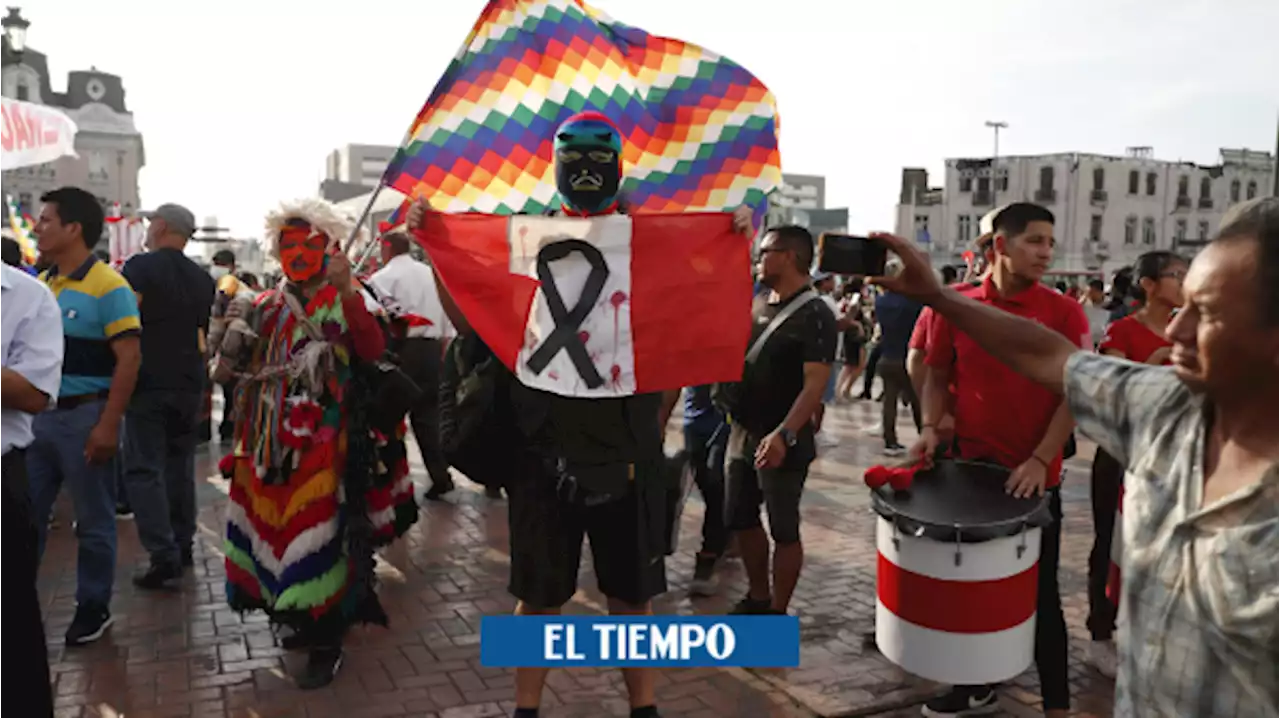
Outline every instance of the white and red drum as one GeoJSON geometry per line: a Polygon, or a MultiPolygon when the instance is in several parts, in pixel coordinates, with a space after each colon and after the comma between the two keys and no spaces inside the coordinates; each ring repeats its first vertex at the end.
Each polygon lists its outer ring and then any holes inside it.
{"type": "Polygon", "coordinates": [[[1047,498],[1015,499],[1003,491],[1010,471],[994,464],[939,460],[931,470],[918,472],[908,492],[873,491],[872,505],[880,517],[877,530],[878,565],[877,570],[876,643],[881,653],[909,673],[934,681],[956,685],[978,685],[1005,681],[1022,673],[1033,661],[1041,527],[1050,521],[1047,498]]]}

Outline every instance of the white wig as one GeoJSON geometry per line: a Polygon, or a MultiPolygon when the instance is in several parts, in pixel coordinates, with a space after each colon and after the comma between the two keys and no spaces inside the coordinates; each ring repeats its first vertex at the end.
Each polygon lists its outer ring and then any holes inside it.
{"type": "Polygon", "coordinates": [[[310,224],[314,232],[328,237],[330,244],[346,242],[354,223],[335,205],[322,199],[306,198],[283,203],[276,209],[266,216],[264,243],[269,256],[278,257],[280,234],[290,219],[301,219],[310,224]]]}

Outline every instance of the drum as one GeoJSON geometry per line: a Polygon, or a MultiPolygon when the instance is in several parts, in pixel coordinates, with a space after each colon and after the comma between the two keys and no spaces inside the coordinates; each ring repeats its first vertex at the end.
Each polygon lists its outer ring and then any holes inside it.
{"type": "Polygon", "coordinates": [[[1047,497],[1017,498],[1005,494],[1004,485],[1011,472],[995,464],[946,460],[917,473],[908,492],[873,491],[872,506],[879,516],[877,532],[878,565],[877,570],[876,637],[878,650],[903,669],[922,678],[954,685],[980,685],[1008,680],[1022,673],[1033,661],[1041,527],[1050,522],[1047,497]]]}

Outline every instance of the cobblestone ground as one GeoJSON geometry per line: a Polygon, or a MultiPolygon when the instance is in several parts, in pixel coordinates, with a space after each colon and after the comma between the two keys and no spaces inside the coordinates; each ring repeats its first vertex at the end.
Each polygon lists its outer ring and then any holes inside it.
{"type": "MultiPolygon", "coordinates": [[[[354,630],[342,672],[329,689],[298,692],[287,678],[301,658],[281,651],[262,616],[240,616],[225,607],[220,539],[226,486],[215,476],[200,482],[202,509],[195,568],[179,591],[149,595],[134,590],[129,577],[144,560],[131,521],[120,521],[120,554],[114,607],[116,623],[105,638],[92,646],[68,651],[61,640],[74,610],[75,548],[69,504],[59,504],[60,527],[52,531],[40,578],[59,717],[344,717],[439,716],[443,718],[485,718],[510,714],[513,679],[510,670],[485,668],[478,662],[480,616],[510,612],[515,604],[505,591],[509,555],[505,503],[487,499],[464,479],[449,503],[426,504],[421,522],[400,542],[382,553],[379,569],[383,599],[392,627],[354,630]]],[[[861,475],[868,464],[880,463],[880,442],[863,431],[878,417],[879,405],[865,402],[831,410],[828,431],[838,442],[812,468],[803,509],[807,562],[792,606],[802,625],[802,667],[788,670],[686,669],[664,671],[659,677],[659,704],[664,716],[770,716],[919,715],[918,705],[940,689],[906,675],[861,642],[874,625],[874,525],[861,475]]],[[[1111,683],[1084,666],[1086,562],[1092,535],[1088,496],[1090,446],[1068,465],[1061,581],[1072,638],[1071,677],[1077,716],[1111,714],[1111,683]]],[[[742,592],[745,581],[739,562],[729,560],[721,571],[719,597],[690,600],[686,592],[703,509],[695,497],[682,523],[681,551],[667,563],[672,591],[657,601],[658,613],[723,613],[742,592]]],[[[542,713],[563,718],[628,714],[619,672],[583,669],[551,673],[542,713]]],[[[1039,715],[1037,678],[1030,671],[1002,689],[1002,705],[1009,715],[1039,715]]],[[[568,612],[600,613],[603,598],[591,588],[577,593],[568,612]]],[[[198,475],[216,474],[213,451],[201,456],[198,475]]],[[[582,585],[595,585],[587,562],[582,585]]],[[[915,435],[905,423],[899,433],[904,441],[915,435]]]]}

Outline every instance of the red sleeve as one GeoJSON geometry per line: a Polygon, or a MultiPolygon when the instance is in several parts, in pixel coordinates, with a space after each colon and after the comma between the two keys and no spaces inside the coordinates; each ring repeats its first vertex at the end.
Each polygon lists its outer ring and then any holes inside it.
{"type": "Polygon", "coordinates": [[[928,327],[928,341],[926,363],[929,367],[938,368],[950,368],[955,362],[954,330],[950,322],[940,315],[932,313],[930,323],[928,327]]]}
{"type": "Polygon", "coordinates": [[[356,353],[364,361],[372,361],[381,357],[385,350],[385,338],[381,327],[376,319],[368,310],[360,293],[354,292],[341,298],[344,313],[356,353]]]}
{"type": "Polygon", "coordinates": [[[1077,302],[1068,299],[1066,303],[1066,314],[1062,333],[1079,348],[1086,350],[1092,350],[1093,346],[1091,329],[1086,315],[1081,305],[1077,302]]]}
{"type": "Polygon", "coordinates": [[[1125,319],[1121,319],[1109,324],[1106,329],[1104,337],[1098,348],[1099,353],[1110,351],[1117,351],[1127,358],[1130,354],[1127,327],[1129,322],[1125,319]]]}
{"type": "Polygon", "coordinates": [[[927,352],[929,347],[930,339],[929,329],[932,319],[933,313],[930,307],[925,307],[918,316],[910,338],[908,348],[915,350],[923,350],[927,352]]]}

